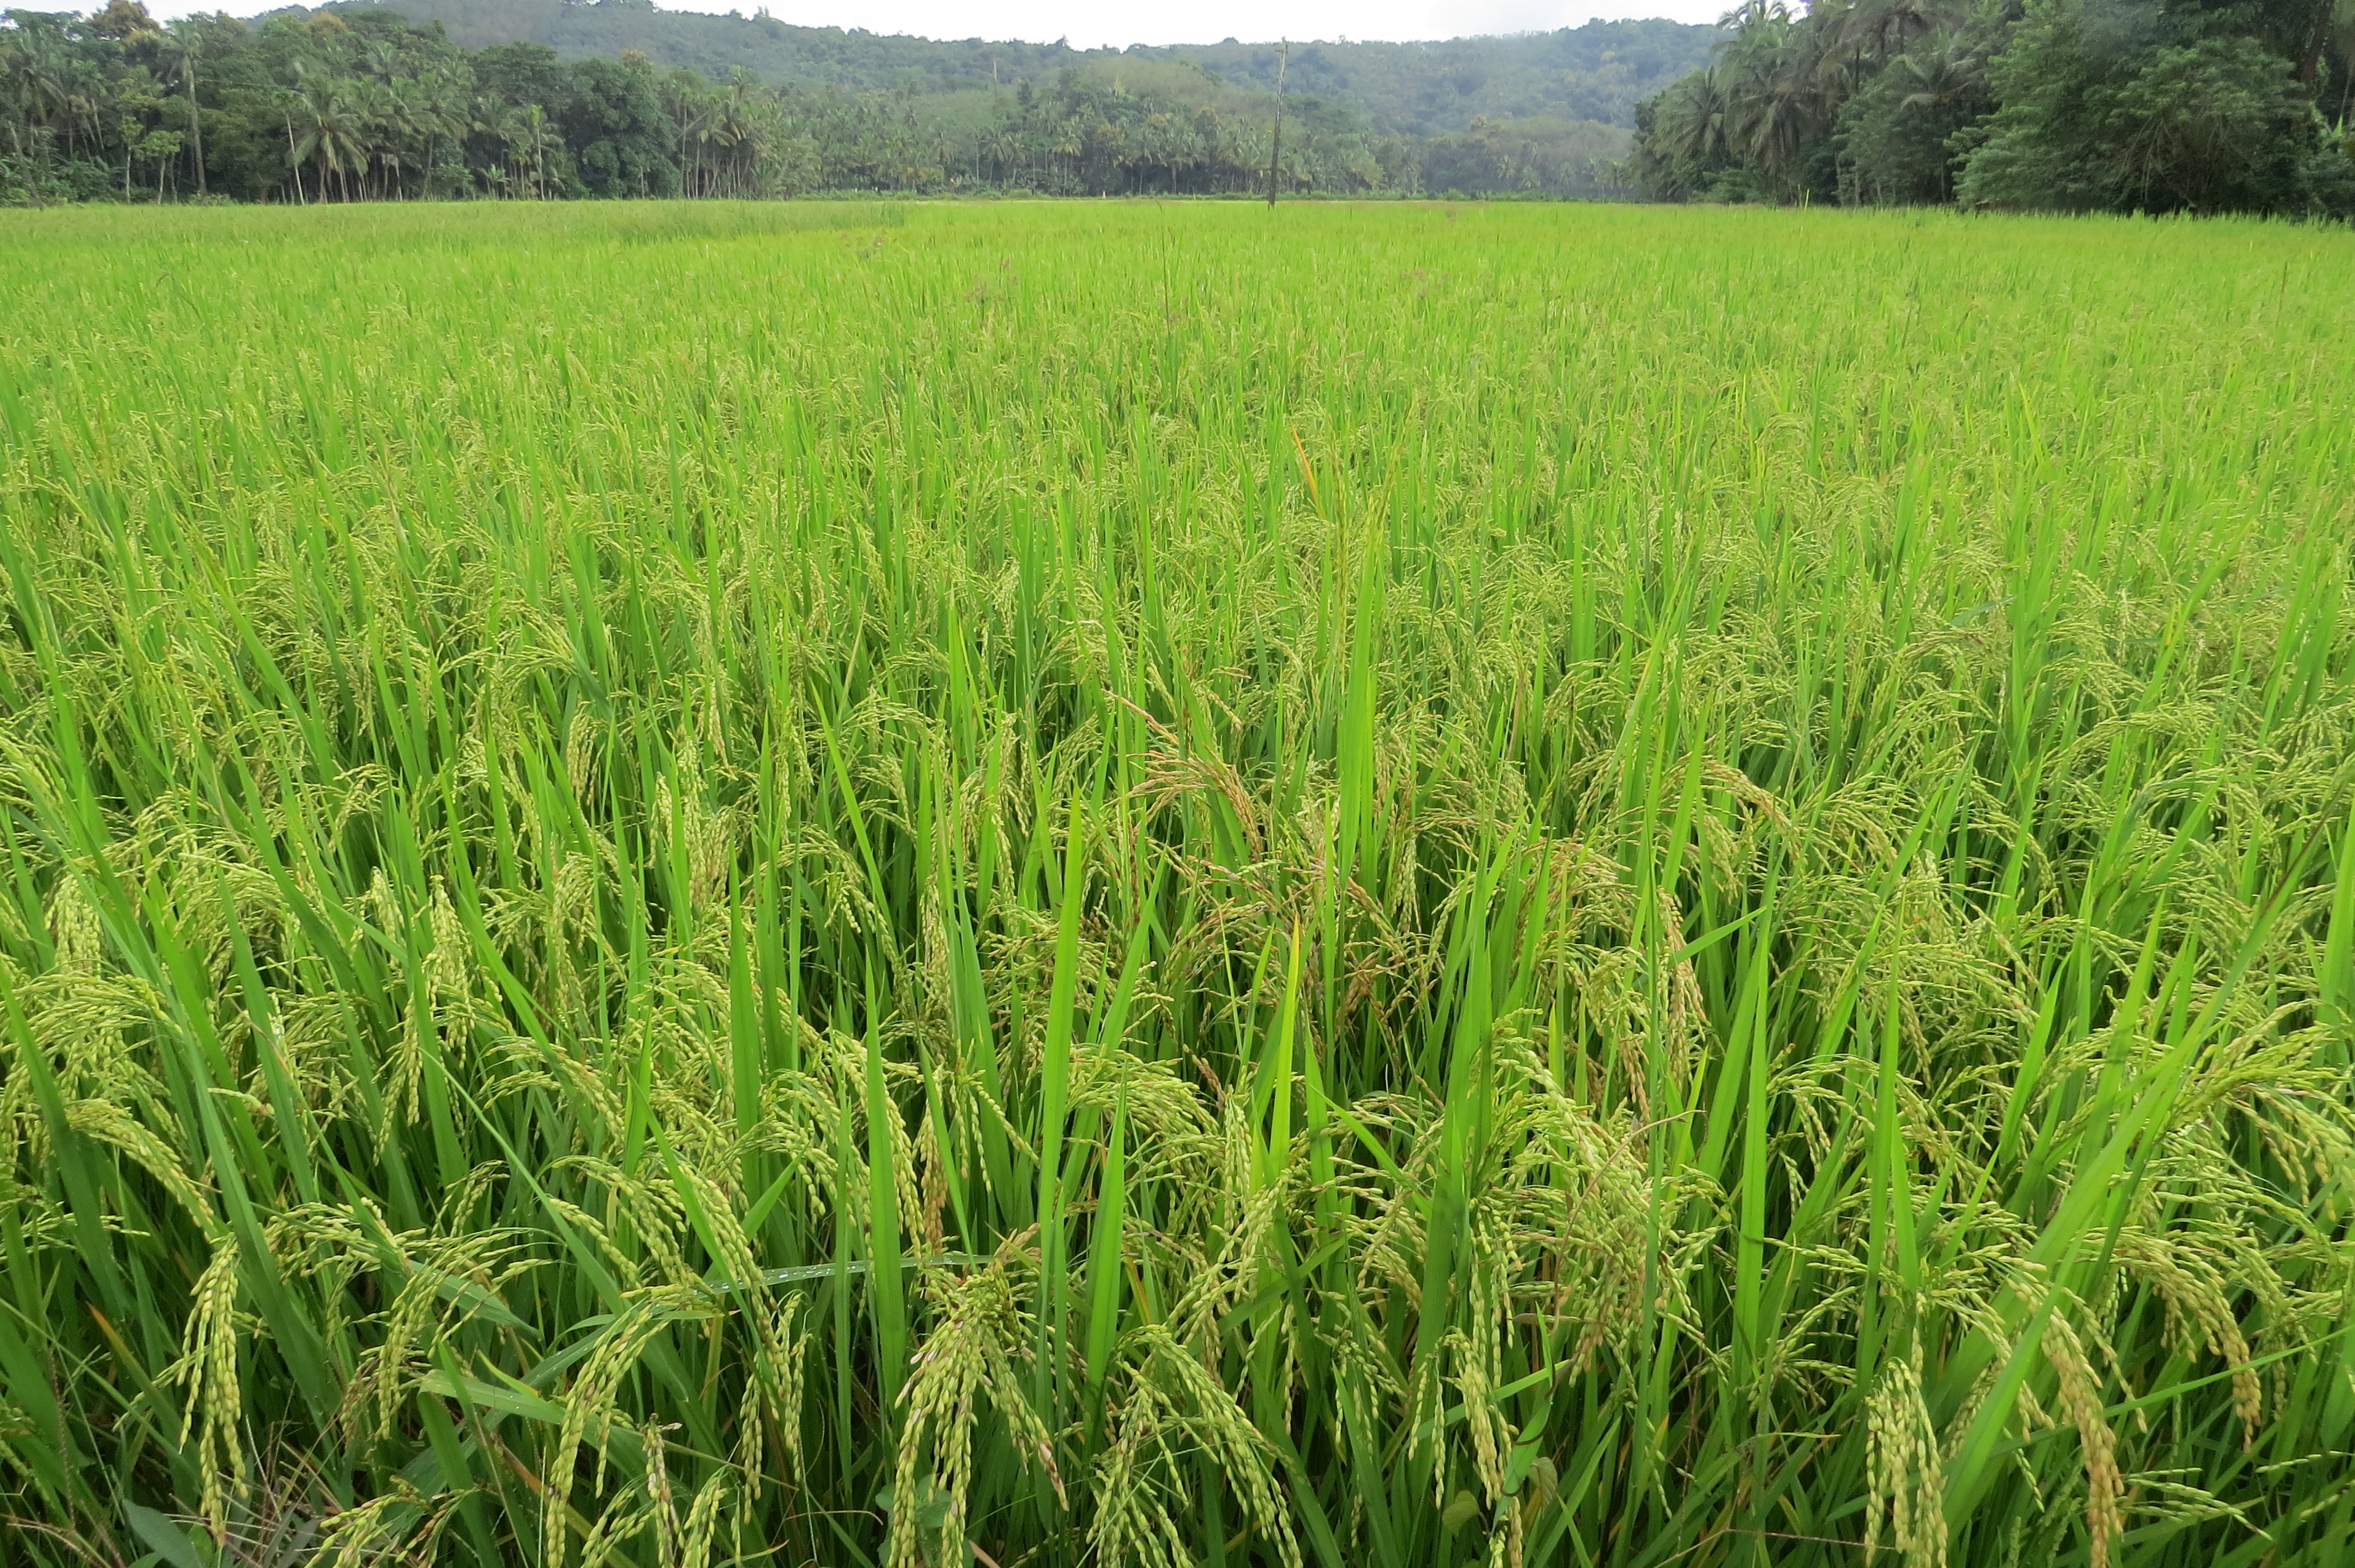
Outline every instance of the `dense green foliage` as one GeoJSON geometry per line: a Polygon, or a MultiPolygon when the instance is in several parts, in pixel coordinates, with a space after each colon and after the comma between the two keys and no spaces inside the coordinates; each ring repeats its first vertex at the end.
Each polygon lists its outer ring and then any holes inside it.
{"type": "MultiPolygon", "coordinates": [[[[0,202],[212,196],[288,201],[454,196],[791,196],[814,191],[953,192],[1014,188],[1058,195],[1263,193],[1272,162],[1276,50],[1241,47],[1087,52],[1031,45],[943,44],[621,5],[407,5],[424,26],[380,5],[276,12],[251,26],[220,15],[157,26],[135,0],[115,0],[95,15],[0,12],[0,202]]],[[[1315,45],[1291,52],[1279,189],[1298,192],[1520,191],[1593,196],[1625,152],[1636,94],[1703,58],[1712,29],[1615,22],[1522,40],[1466,40],[1433,47],[1315,45]]]]}
{"type": "Polygon", "coordinates": [[[2321,1565],[2354,1551],[2355,588],[2355,279],[2342,235],[2310,228],[1613,207],[681,205],[20,213],[1,233],[0,669],[0,1437],[13,1559],[54,1563],[754,1563],[1852,1565],[1875,1542],[1907,1564],[2321,1565]]]}
{"type": "Polygon", "coordinates": [[[1749,0],[1720,61],[1678,81],[1640,108],[1633,178],[1658,196],[2094,211],[2232,211],[2355,217],[2355,0],[1823,0],[1795,15],[1778,0],[1749,0]]]}

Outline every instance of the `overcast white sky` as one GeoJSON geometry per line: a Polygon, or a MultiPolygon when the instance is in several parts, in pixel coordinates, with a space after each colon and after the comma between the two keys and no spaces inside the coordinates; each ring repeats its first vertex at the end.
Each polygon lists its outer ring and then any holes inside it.
{"type": "MultiPolygon", "coordinates": [[[[1245,39],[1429,39],[1572,26],[1596,16],[1668,16],[1689,22],[1714,21],[1733,0],[1200,0],[1108,5],[1100,0],[768,0],[772,15],[790,23],[944,37],[1018,38],[1044,42],[1064,37],[1075,47],[1215,42],[1229,36],[1245,39]]],[[[274,6],[278,0],[147,0],[159,17],[219,9],[248,16],[274,6]]],[[[760,0],[664,0],[666,8],[752,13],[760,0]]]]}

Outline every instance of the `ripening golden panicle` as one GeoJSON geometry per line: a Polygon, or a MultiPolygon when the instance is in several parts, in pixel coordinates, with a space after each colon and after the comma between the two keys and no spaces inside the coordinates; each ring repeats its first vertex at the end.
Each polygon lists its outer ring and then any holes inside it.
{"type": "Polygon", "coordinates": [[[2355,1556],[2355,252],[2335,229],[1593,207],[728,205],[18,213],[0,235],[0,1559],[47,1563],[1137,1568],[2289,1567],[2355,1556]]]}

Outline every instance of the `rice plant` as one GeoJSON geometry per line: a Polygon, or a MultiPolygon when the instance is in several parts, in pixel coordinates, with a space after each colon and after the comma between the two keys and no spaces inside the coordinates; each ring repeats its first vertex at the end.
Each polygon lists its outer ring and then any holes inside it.
{"type": "Polygon", "coordinates": [[[1060,207],[90,211],[18,215],[0,236],[0,1244],[1,1556],[44,1563],[1420,1568],[1426,1564],[2294,1564],[2355,1551],[2355,268],[2346,235],[2277,227],[1647,209],[1060,207]]]}

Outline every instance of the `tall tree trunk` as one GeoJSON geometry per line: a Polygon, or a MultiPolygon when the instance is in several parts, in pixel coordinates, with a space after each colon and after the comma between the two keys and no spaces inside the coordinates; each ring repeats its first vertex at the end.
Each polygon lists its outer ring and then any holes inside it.
{"type": "Polygon", "coordinates": [[[2321,56],[2328,40],[2334,7],[2330,0],[2319,0],[2316,6],[2307,42],[2300,51],[2296,72],[2297,80],[2310,91],[2318,86],[2317,77],[2321,56]]]}
{"type": "Polygon", "coordinates": [[[1279,59],[1279,74],[1275,90],[1274,118],[1267,194],[1268,204],[1272,208],[1277,202],[1277,184],[1280,167],[1282,118],[1282,95],[1288,61],[1288,39],[1281,45],[1279,59]]]}
{"type": "Polygon", "coordinates": [[[197,101],[195,70],[195,58],[192,54],[186,60],[184,70],[191,122],[191,132],[199,195],[200,198],[208,195],[202,140],[200,111],[197,101]]]}
{"type": "Polygon", "coordinates": [[[26,157],[22,133],[16,122],[12,119],[9,125],[10,139],[17,157],[25,162],[31,204],[36,209],[41,207],[37,176],[33,171],[30,160],[26,157]]]}

